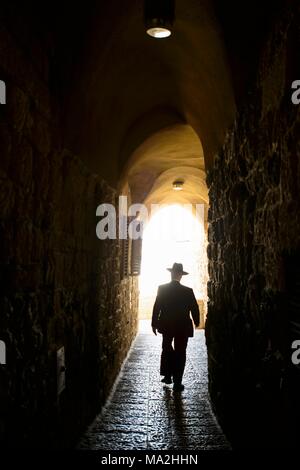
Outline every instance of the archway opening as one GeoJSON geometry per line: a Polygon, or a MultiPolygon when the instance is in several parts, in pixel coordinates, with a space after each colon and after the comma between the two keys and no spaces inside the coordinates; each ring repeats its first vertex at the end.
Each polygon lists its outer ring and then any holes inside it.
{"type": "Polygon", "coordinates": [[[200,310],[201,318],[200,327],[204,327],[206,315],[207,301],[207,255],[206,251],[207,243],[205,224],[205,204],[164,204],[151,213],[151,217],[144,231],[143,240],[141,271],[139,286],[140,293],[139,300],[139,312],[140,326],[145,328],[150,319],[158,285],[171,281],[167,268],[172,266],[174,262],[182,263],[185,269],[189,274],[183,277],[182,283],[193,288],[200,310]]]}

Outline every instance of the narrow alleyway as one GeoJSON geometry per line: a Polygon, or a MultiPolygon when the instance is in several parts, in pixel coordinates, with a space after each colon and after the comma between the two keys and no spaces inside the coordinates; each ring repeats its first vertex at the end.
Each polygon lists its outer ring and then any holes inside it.
{"type": "Polygon", "coordinates": [[[135,341],[105,409],[88,430],[80,444],[80,449],[107,450],[132,450],[136,449],[163,450],[191,449],[195,450],[220,449],[229,449],[230,447],[217,423],[210,406],[207,387],[207,362],[205,342],[203,330],[197,331],[194,338],[189,341],[187,363],[184,378],[185,390],[180,394],[174,394],[171,386],[163,385],[160,381],[158,369],[161,343],[161,336],[155,337],[145,323],[135,341]]]}
{"type": "MultiPolygon", "coordinates": [[[[204,450],[267,450],[276,457],[279,450],[299,449],[300,435],[300,0],[261,1],[189,0],[91,0],[87,2],[49,1],[1,0],[0,17],[0,448],[23,457],[25,450],[55,451],[80,449],[119,450],[204,450]],[[161,336],[155,337],[147,323],[138,331],[139,318],[149,320],[159,285],[170,282],[168,268],[179,262],[189,274],[183,284],[193,289],[200,312],[200,329],[189,342],[183,393],[174,394],[172,386],[162,385],[159,371],[161,336]]],[[[187,313],[171,295],[174,316],[187,313]]]]}

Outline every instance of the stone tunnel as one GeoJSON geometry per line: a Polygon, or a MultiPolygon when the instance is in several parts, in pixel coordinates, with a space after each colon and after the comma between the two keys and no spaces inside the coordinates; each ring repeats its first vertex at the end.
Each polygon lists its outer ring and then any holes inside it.
{"type": "MultiPolygon", "coordinates": [[[[299,441],[300,345],[300,91],[300,9],[297,0],[276,0],[270,5],[262,1],[177,0],[171,37],[155,39],[146,33],[142,0],[76,3],[3,0],[0,6],[0,235],[0,445],[8,448],[87,449],[222,449],[295,447],[299,441]],[[192,260],[202,268],[201,325],[189,343],[184,392],[179,397],[159,381],[160,338],[153,335],[146,320],[139,317],[142,242],[111,237],[96,237],[97,209],[103,203],[120,210],[120,196],[127,197],[128,205],[175,204],[197,204],[203,207],[203,248],[192,260]]],[[[158,264],[160,256],[154,247],[151,257],[158,264]]]]}

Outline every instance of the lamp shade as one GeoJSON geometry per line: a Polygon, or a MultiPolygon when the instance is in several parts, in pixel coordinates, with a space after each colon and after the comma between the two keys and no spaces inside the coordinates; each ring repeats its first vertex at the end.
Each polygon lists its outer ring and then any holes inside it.
{"type": "Polygon", "coordinates": [[[175,180],[173,183],[173,189],[176,191],[182,191],[183,189],[184,181],[182,180],[175,180]]]}
{"type": "Polygon", "coordinates": [[[144,21],[146,29],[147,34],[155,38],[159,39],[169,37],[172,33],[172,29],[175,17],[175,0],[144,0],[144,21]]]}

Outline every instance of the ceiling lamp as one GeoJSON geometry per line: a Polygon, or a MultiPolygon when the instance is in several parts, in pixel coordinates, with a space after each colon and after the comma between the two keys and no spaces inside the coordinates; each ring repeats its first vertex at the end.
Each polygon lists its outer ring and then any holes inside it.
{"type": "Polygon", "coordinates": [[[169,37],[172,33],[172,28],[175,16],[175,0],[144,0],[144,18],[146,30],[147,34],[153,37],[158,39],[165,38],[169,37]]]}
{"type": "Polygon", "coordinates": [[[177,180],[173,182],[173,190],[178,191],[179,191],[183,190],[183,186],[184,182],[183,180],[177,180]]]}

